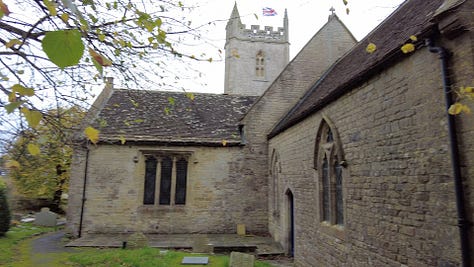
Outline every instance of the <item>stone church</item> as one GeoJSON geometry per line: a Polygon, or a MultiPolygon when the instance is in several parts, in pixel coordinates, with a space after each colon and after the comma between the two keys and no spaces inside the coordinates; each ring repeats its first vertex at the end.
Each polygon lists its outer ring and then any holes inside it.
{"type": "Polygon", "coordinates": [[[225,94],[189,94],[151,90],[127,90],[115,88],[111,78],[86,117],[86,122],[100,129],[100,141],[96,146],[84,143],[76,145],[71,174],[68,213],[68,231],[77,236],[99,233],[235,233],[237,224],[244,224],[248,233],[269,235],[282,246],[298,266],[471,266],[474,249],[472,230],[474,196],[473,191],[474,119],[472,114],[448,115],[447,108],[456,100],[472,106],[472,100],[461,99],[460,88],[469,93],[474,83],[474,0],[408,0],[361,41],[357,41],[335,14],[330,15],[327,22],[289,63],[288,18],[286,11],[281,28],[242,25],[236,4],[226,27],[225,94]],[[405,44],[410,44],[414,51],[401,51],[405,44]],[[376,51],[365,50],[370,43],[376,44],[376,51]]]}

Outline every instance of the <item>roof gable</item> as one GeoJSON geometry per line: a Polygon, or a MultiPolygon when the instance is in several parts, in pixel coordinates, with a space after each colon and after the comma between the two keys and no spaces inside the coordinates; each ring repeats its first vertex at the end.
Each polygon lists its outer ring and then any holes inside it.
{"type": "Polygon", "coordinates": [[[267,129],[269,131],[288,110],[302,97],[309,86],[321,77],[325,70],[354,46],[357,41],[349,30],[339,18],[337,15],[333,14],[329,16],[328,20],[313,36],[305,45],[257,100],[252,106],[243,119],[244,124],[253,119],[256,112],[269,112],[261,107],[275,100],[277,106],[271,106],[273,116],[274,115],[267,129]],[[291,83],[291,91],[286,87],[291,83]],[[277,109],[281,112],[276,113],[277,109]]]}
{"type": "Polygon", "coordinates": [[[399,47],[408,41],[411,35],[422,35],[431,28],[432,24],[430,20],[437,9],[443,2],[443,0],[434,0],[430,1],[420,0],[408,0],[400,7],[380,25],[375,29],[365,38],[360,42],[348,53],[334,64],[309,90],[303,97],[277,125],[271,132],[268,137],[270,138],[299,122],[320,109],[357,85],[365,81],[376,72],[388,67],[390,63],[400,59],[404,56],[399,47]],[[371,54],[367,53],[365,49],[370,42],[377,44],[377,50],[371,54]]]}

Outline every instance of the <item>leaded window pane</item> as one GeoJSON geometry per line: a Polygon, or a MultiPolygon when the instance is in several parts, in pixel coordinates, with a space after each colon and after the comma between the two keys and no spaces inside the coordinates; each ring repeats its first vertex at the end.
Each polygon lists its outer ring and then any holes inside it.
{"type": "Polygon", "coordinates": [[[330,128],[328,128],[326,141],[329,143],[333,142],[334,140],[333,134],[330,128]]]}
{"type": "Polygon", "coordinates": [[[186,194],[187,172],[187,167],[188,163],[185,159],[181,159],[177,161],[176,166],[176,189],[175,200],[175,204],[185,204],[186,198],[186,194]]]}
{"type": "Polygon", "coordinates": [[[171,158],[170,157],[166,157],[162,159],[161,168],[161,176],[160,189],[159,204],[162,205],[170,205],[171,191],[171,184],[172,168],[173,162],[171,158]]]}
{"type": "Polygon", "coordinates": [[[336,185],[336,224],[341,225],[345,224],[344,223],[343,202],[343,187],[342,166],[338,163],[335,164],[336,185]]]}
{"type": "Polygon", "coordinates": [[[325,155],[323,162],[322,170],[322,174],[323,200],[322,210],[323,208],[323,221],[329,221],[330,219],[330,196],[329,198],[330,193],[329,186],[330,182],[329,175],[329,165],[327,159],[325,155]]]}
{"type": "Polygon", "coordinates": [[[146,169],[145,172],[144,194],[144,197],[143,204],[154,204],[155,200],[155,192],[156,178],[157,160],[154,158],[148,158],[145,162],[146,169]]]}

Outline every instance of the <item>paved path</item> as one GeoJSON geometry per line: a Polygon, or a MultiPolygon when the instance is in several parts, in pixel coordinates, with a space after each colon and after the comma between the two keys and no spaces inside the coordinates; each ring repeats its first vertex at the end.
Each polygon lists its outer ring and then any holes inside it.
{"type": "Polygon", "coordinates": [[[31,251],[30,249],[31,257],[31,262],[34,266],[43,267],[49,267],[54,262],[58,259],[58,255],[65,252],[70,253],[77,252],[78,250],[73,248],[65,247],[64,236],[64,231],[60,230],[60,231],[50,233],[39,236],[41,237],[36,238],[31,241],[31,251]]]}
{"type": "MultiPolygon", "coordinates": [[[[60,229],[60,231],[49,233],[36,238],[31,241],[31,260],[32,266],[39,267],[49,267],[56,263],[60,254],[66,252],[68,253],[81,251],[80,249],[69,247],[65,247],[67,241],[64,238],[64,231],[60,229]]],[[[239,237],[234,235],[230,239],[228,235],[218,236],[221,238],[216,238],[217,234],[213,239],[213,241],[220,245],[240,246],[249,244],[260,246],[269,241],[265,238],[253,237],[239,237]],[[253,242],[248,242],[249,238],[253,242]]],[[[91,245],[91,243],[97,245],[107,239],[108,243],[99,245],[107,247],[116,247],[121,246],[120,239],[116,240],[110,236],[98,238],[95,235],[95,238],[84,238],[81,245],[78,244],[78,239],[68,244],[68,245],[85,246],[91,245]]],[[[283,256],[279,256],[271,260],[264,260],[277,267],[289,267],[293,266],[292,261],[283,256]]],[[[172,241],[176,242],[176,245],[184,245],[180,242],[184,241],[177,235],[173,235],[172,241]]],[[[169,235],[167,242],[171,241],[169,235]]],[[[156,245],[160,244],[154,239],[156,245]]],[[[166,246],[170,247],[169,242],[166,246]]],[[[189,235],[186,235],[188,239],[189,241],[189,235]]]]}

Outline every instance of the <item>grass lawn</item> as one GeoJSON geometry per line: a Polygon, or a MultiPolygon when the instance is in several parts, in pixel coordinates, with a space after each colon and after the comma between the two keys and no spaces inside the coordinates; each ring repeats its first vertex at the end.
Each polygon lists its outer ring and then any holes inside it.
{"type": "Polygon", "coordinates": [[[14,257],[19,253],[20,244],[19,243],[23,240],[30,238],[33,236],[43,233],[55,231],[56,229],[52,227],[43,227],[35,226],[30,223],[24,223],[10,228],[6,235],[0,238],[0,266],[6,265],[14,261],[14,257]]]}
{"type": "MultiPolygon", "coordinates": [[[[39,266],[46,266],[50,267],[61,266],[105,266],[109,267],[120,266],[146,267],[150,266],[157,267],[190,266],[180,264],[184,256],[205,256],[209,257],[209,264],[205,266],[220,267],[228,267],[229,255],[209,255],[195,254],[179,251],[169,251],[161,252],[162,250],[154,248],[132,249],[102,249],[94,248],[78,249],[73,252],[65,252],[38,254],[33,254],[31,248],[31,243],[38,234],[55,231],[55,228],[47,227],[37,227],[30,224],[24,224],[11,228],[5,237],[0,237],[0,266],[20,267],[39,266]]],[[[271,267],[272,265],[257,260],[254,267],[271,267]]]]}
{"type": "MultiPolygon", "coordinates": [[[[109,266],[111,267],[118,266],[162,267],[183,266],[190,266],[180,264],[184,256],[205,256],[209,257],[209,264],[205,266],[216,267],[227,267],[229,262],[229,255],[212,255],[194,254],[178,251],[167,251],[161,254],[159,249],[151,248],[145,248],[143,249],[128,250],[116,249],[112,249],[102,250],[102,252],[92,251],[73,255],[68,259],[80,266],[109,266]]],[[[254,266],[257,267],[269,267],[273,265],[267,263],[258,261],[254,266]]]]}

